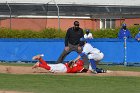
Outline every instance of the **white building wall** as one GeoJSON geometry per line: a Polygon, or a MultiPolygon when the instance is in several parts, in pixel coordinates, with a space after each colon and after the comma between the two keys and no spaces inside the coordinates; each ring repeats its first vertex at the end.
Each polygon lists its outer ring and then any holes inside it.
{"type": "Polygon", "coordinates": [[[140,6],[140,0],[0,0],[0,3],[7,3],[5,2],[12,3],[47,3],[54,4],[55,1],[57,4],[82,4],[86,5],[84,4],[89,5],[123,5],[136,6],[140,6]]]}

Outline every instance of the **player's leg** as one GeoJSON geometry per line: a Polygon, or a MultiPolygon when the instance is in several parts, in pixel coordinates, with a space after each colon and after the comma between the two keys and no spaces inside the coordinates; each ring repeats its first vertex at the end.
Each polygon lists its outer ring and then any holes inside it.
{"type": "MultiPolygon", "coordinates": [[[[96,60],[96,64],[97,66],[99,62],[103,59],[104,55],[101,51],[100,53],[98,53],[96,54],[94,59],[96,60]]],[[[106,73],[106,70],[105,70],[101,68],[96,68],[96,71],[99,73],[106,73]]]]}
{"type": "Polygon", "coordinates": [[[39,67],[45,68],[46,70],[50,70],[51,67],[47,64],[47,62],[41,58],[39,58],[39,67]]]}
{"type": "Polygon", "coordinates": [[[51,68],[48,64],[44,65],[40,63],[39,62],[39,67],[43,68],[47,70],[50,70],[51,68]]]}
{"type": "MultiPolygon", "coordinates": [[[[90,71],[94,73],[97,74],[96,67],[96,63],[94,59],[89,59],[90,64],[92,69],[90,69],[88,70],[92,70],[90,71]]],[[[90,68],[90,66],[88,67],[90,68]]]]}
{"type": "Polygon", "coordinates": [[[40,57],[39,62],[43,65],[47,65],[47,62],[41,58],[40,57]]]}
{"type": "Polygon", "coordinates": [[[58,59],[56,63],[62,63],[66,56],[72,51],[72,47],[71,44],[68,44],[69,50],[66,51],[65,48],[62,53],[58,59]]]}
{"type": "Polygon", "coordinates": [[[47,70],[50,70],[51,68],[44,60],[45,64],[43,64],[40,62],[38,62],[33,65],[32,69],[39,67],[43,68],[47,70]]]}
{"type": "Polygon", "coordinates": [[[100,53],[94,53],[92,59],[93,59],[97,62],[99,62],[103,59],[104,55],[102,52],[100,53]]]}
{"type": "Polygon", "coordinates": [[[40,54],[35,56],[31,59],[35,60],[39,60],[39,62],[40,62],[44,65],[46,65],[48,63],[42,59],[42,54],[41,56],[40,54]]]}
{"type": "Polygon", "coordinates": [[[34,60],[38,60],[40,61],[36,63],[32,68],[40,67],[44,68],[48,70],[50,70],[50,66],[48,65],[46,61],[45,61],[40,57],[43,55],[37,55],[32,58],[34,60]]]}
{"type": "Polygon", "coordinates": [[[62,53],[58,59],[56,63],[62,63],[65,58],[70,52],[71,51],[67,51],[64,49],[62,53]]]}

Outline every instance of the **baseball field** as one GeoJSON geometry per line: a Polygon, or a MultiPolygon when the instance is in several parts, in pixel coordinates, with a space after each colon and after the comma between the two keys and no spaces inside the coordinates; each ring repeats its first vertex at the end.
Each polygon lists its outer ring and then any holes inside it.
{"type": "Polygon", "coordinates": [[[106,73],[95,74],[79,73],[72,74],[56,73],[50,73],[47,71],[43,69],[33,69],[30,67],[34,64],[26,64],[8,63],[0,63],[0,93],[140,93],[140,67],[126,67],[119,65],[110,66],[106,65],[100,65],[98,66],[108,70],[108,72],[106,73]]]}

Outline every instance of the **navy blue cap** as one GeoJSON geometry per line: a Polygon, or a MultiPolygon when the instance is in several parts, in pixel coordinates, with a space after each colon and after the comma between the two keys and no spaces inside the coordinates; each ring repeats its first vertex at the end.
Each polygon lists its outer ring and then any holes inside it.
{"type": "Polygon", "coordinates": [[[86,29],[86,32],[90,32],[90,30],[88,29],[86,29]]]}
{"type": "Polygon", "coordinates": [[[122,27],[128,26],[126,24],[122,24],[122,27]]]}

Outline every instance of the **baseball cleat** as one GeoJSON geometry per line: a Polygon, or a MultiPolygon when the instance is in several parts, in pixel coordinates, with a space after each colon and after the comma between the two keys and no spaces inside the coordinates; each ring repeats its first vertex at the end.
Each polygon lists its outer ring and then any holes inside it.
{"type": "Polygon", "coordinates": [[[95,70],[93,70],[92,72],[93,74],[97,74],[99,73],[95,70]]]}
{"type": "Polygon", "coordinates": [[[107,71],[103,69],[102,68],[101,73],[106,73],[107,71]]]}
{"type": "Polygon", "coordinates": [[[95,70],[88,70],[87,73],[91,73],[95,74],[99,73],[95,70]]]}
{"type": "Polygon", "coordinates": [[[35,56],[31,59],[34,60],[38,60],[45,55],[42,54],[40,54],[35,56]]]}

